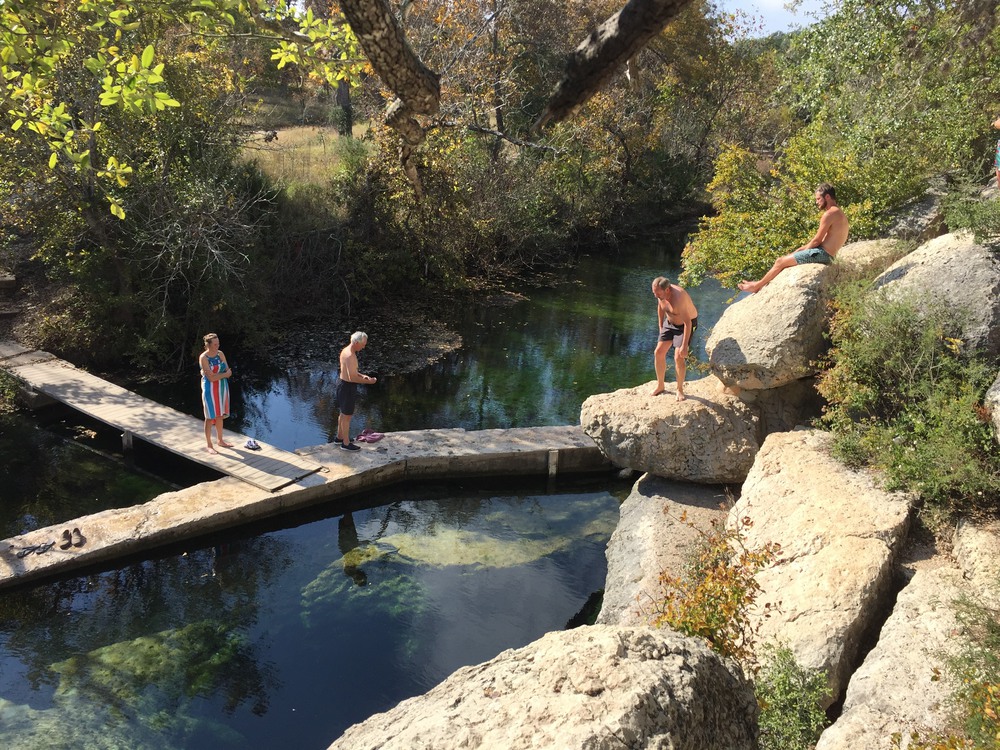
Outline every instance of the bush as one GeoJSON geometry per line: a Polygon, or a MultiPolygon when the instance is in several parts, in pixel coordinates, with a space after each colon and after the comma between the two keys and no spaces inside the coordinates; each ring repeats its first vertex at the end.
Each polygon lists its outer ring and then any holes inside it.
{"type": "MultiPolygon", "coordinates": [[[[744,517],[737,528],[726,528],[714,521],[711,531],[703,536],[682,577],[666,572],[661,573],[660,581],[666,592],[663,600],[655,604],[654,627],[668,626],[684,634],[706,639],[713,649],[724,656],[735,659],[745,670],[753,671],[756,664],[755,652],[757,629],[751,617],[761,591],[754,575],[775,560],[780,548],[776,543],[769,543],[758,549],[749,549],[745,543],[745,533],[752,525],[751,519],[744,517]]],[[[764,610],[771,610],[772,604],[764,603],[764,610]]],[[[683,515],[681,521],[687,523],[683,515]]]]}
{"type": "Polygon", "coordinates": [[[20,388],[20,382],[12,375],[8,371],[0,370],[0,414],[13,412],[16,408],[17,399],[20,388]]]}
{"type": "Polygon", "coordinates": [[[808,750],[814,746],[827,722],[827,718],[821,706],[829,691],[826,672],[804,669],[797,663],[791,650],[784,646],[770,646],[765,649],[764,664],[755,681],[755,691],[761,710],[759,722],[761,750],[808,750]]]}
{"type": "Polygon", "coordinates": [[[924,502],[924,511],[943,520],[960,510],[996,511],[996,500],[1000,493],[1000,462],[991,424],[981,401],[995,374],[988,366],[965,355],[957,338],[955,312],[911,300],[891,301],[874,295],[858,295],[857,288],[839,296],[831,328],[833,348],[830,354],[831,367],[820,376],[819,391],[829,402],[823,421],[836,433],[836,454],[851,466],[868,465],[883,470],[888,488],[912,491],[924,502]]]}
{"type": "Polygon", "coordinates": [[[950,230],[955,231],[962,229],[967,229],[973,232],[976,242],[983,243],[1000,243],[1000,200],[983,200],[978,186],[966,184],[959,186],[946,196],[944,203],[946,222],[950,230]]]}

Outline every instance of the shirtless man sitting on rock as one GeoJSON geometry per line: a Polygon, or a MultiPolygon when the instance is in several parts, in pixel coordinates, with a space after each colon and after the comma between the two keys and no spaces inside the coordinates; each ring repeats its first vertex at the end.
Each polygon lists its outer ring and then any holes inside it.
{"type": "Polygon", "coordinates": [[[683,390],[686,371],[686,359],[693,333],[697,326],[698,313],[690,296],[684,289],[661,276],[652,281],[652,292],[657,300],[657,308],[659,332],[658,342],[654,352],[654,367],[657,378],[657,383],[651,395],[655,396],[665,392],[666,355],[670,348],[674,347],[675,370],[676,374],[676,401],[682,401],[686,398],[683,390]]]}
{"type": "Polygon", "coordinates": [[[807,243],[793,253],[779,257],[768,272],[758,281],[742,281],[737,285],[740,290],[755,293],[771,281],[783,270],[798,264],[811,263],[830,264],[846,241],[849,227],[847,218],[837,203],[834,187],[824,182],[817,187],[814,197],[817,206],[824,211],[816,235],[807,243]]]}

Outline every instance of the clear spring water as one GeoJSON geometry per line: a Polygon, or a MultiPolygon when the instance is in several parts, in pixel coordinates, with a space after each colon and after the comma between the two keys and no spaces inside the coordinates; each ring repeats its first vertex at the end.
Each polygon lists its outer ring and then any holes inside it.
{"type": "MultiPolygon", "coordinates": [[[[477,663],[573,622],[605,584],[605,546],[617,520],[617,506],[627,488],[603,486],[548,494],[540,488],[508,490],[493,482],[489,492],[458,486],[392,489],[377,497],[359,498],[348,515],[342,505],[279,521],[282,526],[239,530],[227,539],[24,590],[0,594],[0,748],[324,748],[348,726],[433,687],[461,665],[477,663]]],[[[675,248],[665,245],[583,260],[570,284],[532,292],[523,304],[466,311],[455,321],[465,345],[441,361],[410,375],[388,377],[364,391],[353,427],[390,431],[438,427],[486,428],[575,423],[587,395],[650,381],[656,319],[649,281],[658,274],[676,275],[675,248]]],[[[161,482],[135,474],[61,438],[114,450],[118,437],[63,410],[43,416],[0,420],[0,523],[5,536],[100,510],[143,502],[168,488],[161,482]]],[[[234,415],[226,426],[288,449],[330,441],[336,426],[334,363],[311,362],[285,372],[241,374],[234,384],[234,415]]],[[[692,292],[701,316],[694,349],[702,361],[707,333],[721,314],[728,293],[709,283],[692,292]]],[[[145,388],[146,394],[191,413],[197,412],[197,392],[193,381],[171,389],[145,388]]],[[[146,461],[180,483],[212,476],[157,456],[146,461]]]]}

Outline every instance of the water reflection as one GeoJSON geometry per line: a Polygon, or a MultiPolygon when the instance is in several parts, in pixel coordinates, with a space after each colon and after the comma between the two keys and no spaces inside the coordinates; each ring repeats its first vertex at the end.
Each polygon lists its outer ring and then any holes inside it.
{"type": "Polygon", "coordinates": [[[39,429],[27,418],[14,415],[0,415],[0,515],[0,539],[109,508],[128,506],[146,501],[170,489],[165,483],[139,474],[128,472],[98,453],[86,450],[47,430],[39,429]]]}
{"type": "Polygon", "coordinates": [[[409,496],[376,508],[362,509],[115,570],[0,596],[0,746],[7,748],[114,747],[173,748],[324,747],[351,724],[433,686],[460,666],[479,662],[564,626],[604,582],[604,548],[617,520],[618,497],[606,491],[538,495],[437,497],[409,496]]]}

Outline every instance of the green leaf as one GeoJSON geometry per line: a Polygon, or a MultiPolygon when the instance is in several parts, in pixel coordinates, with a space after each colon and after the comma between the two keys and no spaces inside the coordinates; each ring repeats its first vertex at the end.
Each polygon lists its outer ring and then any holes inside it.
{"type": "Polygon", "coordinates": [[[152,45],[149,45],[143,50],[141,59],[142,67],[149,68],[153,63],[155,52],[152,45]]]}

